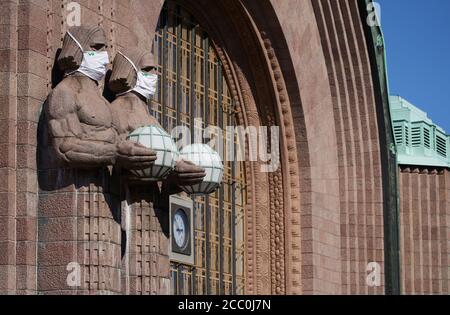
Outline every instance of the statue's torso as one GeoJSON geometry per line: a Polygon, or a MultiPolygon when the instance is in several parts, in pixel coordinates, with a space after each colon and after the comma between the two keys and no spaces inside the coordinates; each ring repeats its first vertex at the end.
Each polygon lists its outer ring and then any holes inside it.
{"type": "Polygon", "coordinates": [[[111,107],[114,114],[114,124],[119,133],[121,137],[126,137],[130,133],[140,127],[158,123],[154,117],[150,115],[147,104],[134,94],[133,94],[122,97],[120,97],[112,103],[111,107]]]}
{"type": "Polygon", "coordinates": [[[114,143],[116,139],[116,134],[112,124],[113,119],[109,103],[103,97],[100,93],[98,87],[94,85],[81,88],[75,78],[68,77],[60,84],[64,84],[61,88],[68,88],[75,92],[75,105],[76,111],[82,130],[81,139],[85,140],[102,141],[110,143],[114,143]]]}

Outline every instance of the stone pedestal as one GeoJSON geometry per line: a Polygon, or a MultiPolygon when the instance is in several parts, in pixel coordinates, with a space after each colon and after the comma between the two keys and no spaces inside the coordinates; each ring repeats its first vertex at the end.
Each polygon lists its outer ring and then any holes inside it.
{"type": "Polygon", "coordinates": [[[121,245],[120,216],[120,202],[118,192],[108,169],[104,168],[90,171],[67,169],[46,170],[39,173],[40,185],[38,216],[38,240],[37,259],[38,271],[37,288],[40,293],[47,294],[121,294],[120,281],[121,245]]]}

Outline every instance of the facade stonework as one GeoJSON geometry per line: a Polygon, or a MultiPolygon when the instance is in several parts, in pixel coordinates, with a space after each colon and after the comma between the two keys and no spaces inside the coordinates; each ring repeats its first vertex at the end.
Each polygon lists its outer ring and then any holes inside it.
{"type": "Polygon", "coordinates": [[[400,171],[401,227],[402,271],[402,286],[405,294],[449,294],[449,270],[449,242],[450,178],[450,172],[446,170],[431,168],[402,166],[400,171]]]}
{"type": "MultiPolygon", "coordinates": [[[[376,87],[369,48],[372,44],[366,35],[359,0],[172,0],[186,8],[209,34],[223,67],[237,111],[238,123],[244,126],[281,126],[281,167],[276,173],[260,172],[262,162],[246,163],[247,196],[245,224],[246,258],[246,294],[385,294],[384,209],[382,168],[380,130],[376,87]],[[367,265],[373,261],[381,266],[381,286],[367,286],[367,265]]],[[[0,294],[168,294],[170,290],[170,268],[167,231],[168,217],[140,187],[129,186],[125,191],[111,168],[62,172],[51,169],[40,170],[37,159],[42,132],[40,118],[48,96],[60,78],[55,77],[55,61],[69,27],[68,22],[70,0],[12,0],[0,2],[0,131],[0,233],[0,294]],[[68,266],[74,259],[81,265],[82,284],[74,290],[67,286],[68,266]],[[128,237],[128,249],[123,248],[123,238],[128,237]]],[[[402,293],[448,293],[450,184],[449,171],[439,173],[402,172],[399,176],[401,208],[402,293]]],[[[111,57],[130,46],[151,47],[164,0],[79,0],[82,25],[97,25],[105,31],[108,52],[111,57]]]]}

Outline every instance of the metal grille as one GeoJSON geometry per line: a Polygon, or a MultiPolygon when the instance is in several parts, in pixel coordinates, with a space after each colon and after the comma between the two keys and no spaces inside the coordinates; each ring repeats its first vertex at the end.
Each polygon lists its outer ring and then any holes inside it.
{"type": "MultiPolygon", "coordinates": [[[[194,130],[211,126],[220,126],[224,136],[224,148],[231,142],[236,151],[237,137],[226,133],[226,126],[234,126],[236,113],[228,85],[222,73],[222,65],[207,34],[198,24],[190,13],[180,6],[171,1],[167,1],[161,14],[154,42],[154,52],[158,65],[157,69],[160,85],[150,107],[153,114],[168,131],[177,126],[185,126],[191,129],[191,141],[198,142],[194,137],[194,130]],[[203,120],[203,124],[196,123],[199,119],[203,120]]],[[[246,188],[243,163],[224,160],[224,183],[218,191],[206,197],[197,197],[194,201],[195,241],[194,239],[195,266],[180,265],[175,263],[171,264],[172,294],[243,294],[245,290],[245,216],[246,188]]],[[[223,157],[225,152],[219,152],[223,157]]]]}

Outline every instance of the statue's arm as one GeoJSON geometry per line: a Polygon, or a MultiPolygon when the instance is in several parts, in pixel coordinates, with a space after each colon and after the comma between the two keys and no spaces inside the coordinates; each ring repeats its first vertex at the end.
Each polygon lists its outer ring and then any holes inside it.
{"type": "Polygon", "coordinates": [[[152,166],[157,158],[156,153],[152,150],[146,148],[140,144],[133,141],[127,140],[128,135],[129,133],[127,121],[124,117],[128,117],[129,118],[127,114],[120,111],[122,107],[126,106],[126,101],[121,98],[115,100],[111,106],[111,110],[113,117],[113,127],[118,133],[116,165],[128,170],[141,170],[146,169],[152,166]]]}
{"type": "Polygon", "coordinates": [[[53,91],[49,98],[48,106],[46,108],[46,114],[48,122],[49,134],[52,139],[54,150],[59,158],[72,166],[94,167],[110,165],[114,163],[116,154],[116,147],[114,142],[100,141],[95,141],[95,135],[85,136],[77,112],[76,97],[73,91],[68,88],[60,88],[53,91]]]}

